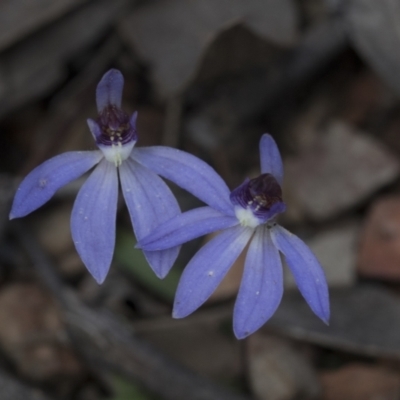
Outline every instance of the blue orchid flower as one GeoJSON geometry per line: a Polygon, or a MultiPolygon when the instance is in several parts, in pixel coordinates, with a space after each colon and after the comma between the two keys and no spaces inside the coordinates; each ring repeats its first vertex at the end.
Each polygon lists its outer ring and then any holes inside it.
{"type": "MultiPolygon", "coordinates": [[[[74,204],[71,219],[72,238],[78,253],[89,271],[98,283],[103,283],[111,263],[115,245],[116,220],[119,179],[137,239],[145,237],[160,224],[180,214],[180,209],[176,200],[168,187],[158,175],[170,180],[222,212],[226,206],[218,200],[225,192],[225,183],[215,178],[215,171],[204,162],[189,154],[176,149],[160,146],[138,148],[134,147],[137,140],[136,122],[137,112],[130,116],[121,109],[121,104],[124,81],[122,74],[118,70],[112,69],[105,74],[97,86],[96,99],[99,116],[96,120],[89,119],[87,123],[99,150],[67,152],[50,159],[36,168],[23,180],[16,193],[9,219],[25,216],[46,203],[58,189],[81,176],[95,166],[96,167],[80,190],[74,204]]],[[[161,251],[144,251],[145,255],[150,265],[158,277],[163,278],[169,271],[177,257],[179,250],[178,245],[161,251]]]]}
{"type": "MultiPolygon", "coordinates": [[[[246,179],[244,183],[230,193],[225,186],[221,192],[220,203],[224,207],[203,207],[181,214],[162,224],[148,236],[141,239],[138,246],[146,251],[162,250],[177,246],[191,239],[216,231],[223,231],[201,248],[191,260],[183,272],[176,293],[173,310],[173,316],[178,319],[189,315],[204,303],[217,287],[241,252],[248,246],[242,280],[235,304],[233,318],[234,332],[237,338],[244,338],[258,329],[273,315],[280,303],[283,293],[283,272],[280,252],[283,254],[300,291],[314,313],[327,324],[329,319],[329,296],[325,275],[318,261],[306,244],[297,237],[276,223],[274,217],[285,211],[286,207],[282,200],[283,165],[279,151],[272,137],[264,133],[260,142],[261,175],[254,179],[246,179]]],[[[212,183],[217,186],[220,176],[212,175],[212,183]]]]}

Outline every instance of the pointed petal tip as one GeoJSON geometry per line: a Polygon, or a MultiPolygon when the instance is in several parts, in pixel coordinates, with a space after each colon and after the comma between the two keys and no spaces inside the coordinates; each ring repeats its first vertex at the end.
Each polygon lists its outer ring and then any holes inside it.
{"type": "Polygon", "coordinates": [[[186,307],[182,307],[181,304],[177,304],[175,303],[173,307],[172,316],[175,319],[181,319],[186,317],[192,313],[195,311],[189,311],[189,312],[184,308],[186,307]]]}
{"type": "Polygon", "coordinates": [[[325,325],[329,326],[330,324],[330,316],[328,311],[327,315],[318,315],[318,316],[325,324],[325,325]]]}
{"type": "Polygon", "coordinates": [[[179,313],[177,309],[176,311],[175,305],[172,312],[172,318],[176,319],[180,319],[184,317],[180,312],[179,313]]]}
{"type": "Polygon", "coordinates": [[[256,326],[257,327],[244,326],[240,326],[239,327],[237,323],[235,323],[235,319],[234,317],[233,330],[234,334],[237,339],[241,340],[246,338],[254,333],[261,328],[264,324],[256,326]]]}
{"type": "Polygon", "coordinates": [[[9,216],[9,220],[13,220],[13,219],[17,218],[14,214],[10,213],[9,216]]]}
{"type": "Polygon", "coordinates": [[[318,318],[326,325],[329,326],[330,322],[330,311],[328,307],[328,309],[324,309],[316,310],[314,307],[313,311],[318,318]]]}
{"type": "Polygon", "coordinates": [[[259,144],[260,155],[261,171],[263,173],[269,173],[273,175],[276,179],[280,185],[282,185],[283,179],[283,165],[282,160],[279,149],[273,137],[270,134],[266,133],[262,135],[259,144]]]}
{"type": "Polygon", "coordinates": [[[112,265],[104,271],[95,270],[97,271],[92,271],[86,266],[87,269],[90,274],[94,279],[98,285],[102,285],[108,275],[109,270],[111,266],[112,265]]]}
{"type": "Polygon", "coordinates": [[[160,268],[160,265],[154,266],[154,263],[151,262],[151,259],[148,258],[149,254],[154,253],[152,252],[145,252],[144,250],[144,254],[145,256],[149,266],[156,276],[160,279],[164,279],[168,274],[173,264],[167,268],[160,268]]]}
{"type": "Polygon", "coordinates": [[[238,329],[234,327],[234,333],[235,337],[239,340],[242,340],[249,336],[252,332],[244,331],[238,329]]]}
{"type": "Polygon", "coordinates": [[[167,275],[169,271],[165,272],[156,272],[154,271],[156,275],[158,278],[163,280],[167,275]]]}
{"type": "Polygon", "coordinates": [[[94,278],[98,285],[102,285],[104,283],[106,276],[97,277],[92,274],[93,278],[94,278]]]}

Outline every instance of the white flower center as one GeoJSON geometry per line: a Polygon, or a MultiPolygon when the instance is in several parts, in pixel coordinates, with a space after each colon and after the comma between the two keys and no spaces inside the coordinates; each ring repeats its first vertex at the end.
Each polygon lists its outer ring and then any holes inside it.
{"type": "Polygon", "coordinates": [[[107,161],[115,163],[115,167],[119,167],[122,163],[122,161],[126,160],[129,157],[136,142],[135,140],[130,142],[123,145],[119,142],[114,143],[110,146],[104,145],[97,145],[103,153],[107,161]]]}
{"type": "Polygon", "coordinates": [[[245,227],[256,228],[259,224],[260,226],[261,222],[253,213],[250,209],[245,209],[239,206],[235,206],[235,214],[241,225],[245,227]]]}

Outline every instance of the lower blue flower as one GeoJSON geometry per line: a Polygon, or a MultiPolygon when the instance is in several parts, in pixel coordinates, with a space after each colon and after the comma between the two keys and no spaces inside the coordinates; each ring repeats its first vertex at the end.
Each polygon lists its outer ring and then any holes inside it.
{"type": "MultiPolygon", "coordinates": [[[[23,181],[17,190],[10,214],[10,219],[25,216],[46,203],[58,189],[79,177],[94,167],[96,167],[80,190],[74,204],[71,219],[71,232],[75,246],[86,267],[99,284],[103,282],[109,270],[115,246],[116,220],[119,179],[128,209],[137,239],[144,238],[160,224],[180,214],[180,209],[176,200],[168,187],[158,175],[169,179],[200,198],[208,204],[223,212],[230,212],[229,198],[225,203],[220,201],[229,191],[224,182],[209,178],[215,176],[215,171],[205,163],[192,155],[176,149],[160,146],[144,148],[136,148],[137,135],[136,128],[136,113],[129,117],[121,108],[122,93],[124,81],[122,74],[113,68],[104,75],[97,87],[96,99],[99,116],[96,120],[88,120],[89,128],[99,149],[95,151],[81,151],[64,153],[45,162],[32,171],[23,181]],[[196,183],[201,182],[201,189],[196,183]]],[[[175,261],[179,251],[179,245],[159,251],[148,250],[144,252],[150,265],[158,277],[164,278],[175,261]]]]}
{"type": "MultiPolygon", "coordinates": [[[[237,338],[244,338],[258,329],[273,315],[280,303],[283,293],[283,272],[280,252],[283,254],[300,291],[314,313],[327,324],[329,320],[329,296],[325,275],[317,259],[305,243],[275,222],[275,217],[287,208],[282,200],[281,186],[283,178],[283,167],[278,148],[270,135],[264,134],[260,142],[261,175],[255,179],[247,180],[230,194],[230,210],[223,210],[210,207],[204,207],[181,214],[162,224],[153,232],[139,241],[139,247],[147,251],[162,250],[175,247],[191,239],[216,231],[223,231],[200,249],[185,268],[179,283],[174,302],[173,316],[178,319],[189,315],[204,303],[217,287],[241,252],[248,246],[243,276],[235,305],[233,318],[234,332],[237,338]]],[[[223,193],[220,203],[225,205],[228,195],[223,193]]],[[[220,178],[215,175],[210,177],[215,185],[220,178]]]]}

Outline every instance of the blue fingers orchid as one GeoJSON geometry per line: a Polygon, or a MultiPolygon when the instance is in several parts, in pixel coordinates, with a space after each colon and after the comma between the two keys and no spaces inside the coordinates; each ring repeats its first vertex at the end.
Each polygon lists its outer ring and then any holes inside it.
{"type": "MultiPolygon", "coordinates": [[[[185,268],[179,283],[174,302],[173,315],[177,319],[189,315],[204,303],[217,287],[241,252],[249,245],[245,262],[243,277],[235,304],[233,319],[234,331],[237,338],[244,338],[258,329],[273,315],[280,303],[283,292],[283,273],[280,252],[284,255],[287,263],[293,274],[300,291],[314,313],[327,324],[329,319],[329,294],[324,272],[316,258],[305,243],[275,222],[275,216],[285,211],[286,207],[282,200],[283,165],[279,151],[272,137],[264,133],[260,142],[261,175],[254,179],[246,179],[244,183],[230,193],[223,193],[220,199],[220,206],[203,207],[181,214],[162,224],[153,232],[139,241],[139,246],[146,251],[162,250],[175,247],[187,241],[208,233],[218,231],[222,232],[202,247],[185,268]],[[225,206],[229,202],[229,208],[225,206]]],[[[220,177],[216,175],[211,177],[214,186],[219,182],[220,177]]],[[[207,190],[199,181],[199,189],[207,190]]]]}
{"type": "MultiPolygon", "coordinates": [[[[229,203],[219,201],[229,191],[222,179],[212,179],[216,172],[204,162],[189,154],[179,150],[161,146],[138,148],[134,147],[137,140],[136,122],[137,112],[130,116],[121,109],[121,104],[124,81],[122,74],[118,70],[112,69],[105,74],[97,86],[96,99],[99,116],[96,120],[88,119],[88,125],[99,150],[68,152],[57,156],[45,162],[32,171],[22,182],[15,196],[9,219],[25,216],[38,208],[48,201],[58,189],[95,167],[93,171],[78,193],[71,216],[71,232],[76,249],[89,271],[98,283],[103,283],[111,263],[115,245],[116,220],[118,189],[118,173],[124,198],[128,208],[135,233],[138,239],[145,237],[160,224],[180,214],[178,203],[168,187],[158,175],[166,178],[176,183],[218,210],[224,211],[229,207],[229,203]],[[201,182],[201,189],[196,183],[201,182]]],[[[164,278],[175,261],[179,251],[179,245],[160,251],[144,251],[145,255],[150,265],[158,277],[164,278]]]]}

